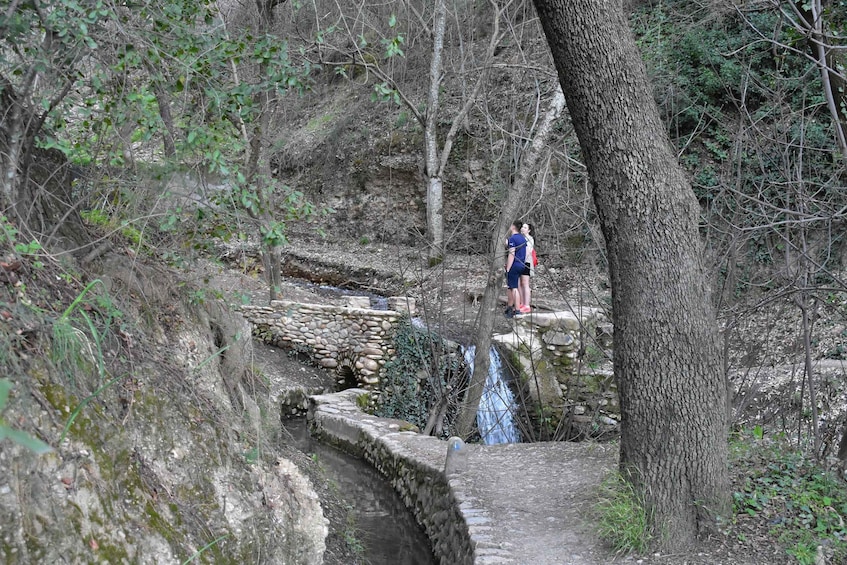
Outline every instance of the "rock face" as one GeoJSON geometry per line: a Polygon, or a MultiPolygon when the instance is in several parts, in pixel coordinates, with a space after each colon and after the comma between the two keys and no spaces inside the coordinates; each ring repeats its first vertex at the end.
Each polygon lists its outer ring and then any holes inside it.
{"type": "MultiPolygon", "coordinates": [[[[245,364],[251,346],[249,328],[241,317],[215,301],[194,304],[175,291],[162,293],[160,299],[147,290],[154,328],[134,326],[136,332],[147,331],[158,336],[155,342],[137,333],[124,339],[124,349],[107,350],[98,369],[106,339],[97,345],[81,330],[70,335],[82,352],[69,363],[56,366],[48,355],[29,361],[25,374],[9,375],[14,388],[2,420],[53,445],[53,452],[39,456],[7,439],[0,440],[0,562],[11,564],[48,563],[183,563],[196,556],[199,562],[320,564],[323,560],[328,525],[312,485],[293,463],[276,456],[278,413],[262,383],[245,364]]],[[[142,316],[127,306],[123,315],[139,321],[142,316]]]]}

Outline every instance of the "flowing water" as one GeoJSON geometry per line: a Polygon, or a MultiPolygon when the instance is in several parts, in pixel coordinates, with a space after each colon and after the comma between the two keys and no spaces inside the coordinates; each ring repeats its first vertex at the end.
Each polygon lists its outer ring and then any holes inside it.
{"type": "Polygon", "coordinates": [[[314,292],[319,296],[334,298],[348,296],[365,296],[369,298],[372,309],[379,310],[388,310],[388,298],[374,293],[356,289],[348,289],[330,285],[316,283],[302,279],[286,278],[297,286],[314,292]]]}
{"type": "MultiPolygon", "coordinates": [[[[522,439],[515,423],[514,414],[516,407],[514,396],[508,386],[501,358],[495,347],[491,346],[489,350],[489,371],[484,384],[483,392],[477,414],[477,424],[483,443],[489,445],[507,443],[519,443],[522,439]]],[[[474,361],[476,347],[472,345],[462,346],[462,352],[469,375],[473,377],[474,361]]],[[[427,325],[421,318],[413,317],[411,321],[414,327],[428,331],[427,325]]]]}
{"type": "MultiPolygon", "coordinates": [[[[519,432],[514,422],[513,414],[515,403],[513,395],[506,381],[500,356],[493,346],[489,350],[489,371],[484,386],[482,396],[477,414],[477,423],[482,441],[488,445],[507,443],[517,443],[521,440],[519,432]]],[[[474,367],[475,345],[463,347],[463,355],[469,373],[472,377],[474,367]]]]}
{"type": "Polygon", "coordinates": [[[326,473],[327,480],[337,485],[339,496],[349,505],[354,527],[353,534],[363,547],[363,562],[373,565],[435,565],[436,561],[432,553],[429,540],[394,490],[375,469],[355,457],[311,439],[304,418],[284,421],[284,427],[293,436],[298,449],[309,455],[313,454],[326,473]]]}

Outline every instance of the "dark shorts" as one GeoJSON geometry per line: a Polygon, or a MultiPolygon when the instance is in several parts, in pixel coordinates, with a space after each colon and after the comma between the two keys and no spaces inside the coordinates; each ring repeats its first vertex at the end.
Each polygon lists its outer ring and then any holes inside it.
{"type": "Polygon", "coordinates": [[[511,269],[506,273],[507,285],[508,289],[515,289],[519,288],[519,281],[521,274],[523,274],[524,267],[520,265],[520,267],[513,265],[511,269]]]}
{"type": "Polygon", "coordinates": [[[531,276],[531,269],[529,266],[525,266],[521,275],[526,276],[531,276]]]}

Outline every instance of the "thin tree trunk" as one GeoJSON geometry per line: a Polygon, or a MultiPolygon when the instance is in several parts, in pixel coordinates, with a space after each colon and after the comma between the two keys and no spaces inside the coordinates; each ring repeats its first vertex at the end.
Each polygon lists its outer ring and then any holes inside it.
{"type": "Polygon", "coordinates": [[[813,372],[811,340],[811,330],[808,310],[809,306],[808,293],[804,290],[801,294],[800,300],[801,318],[804,349],[804,373],[807,380],[809,391],[810,413],[812,424],[812,435],[814,439],[814,451],[816,456],[820,455],[821,440],[818,423],[819,420],[816,393],[816,386],[813,376],[813,372]]]}
{"type": "MultiPolygon", "coordinates": [[[[270,164],[265,154],[267,144],[266,137],[270,127],[272,108],[276,101],[275,91],[269,86],[254,95],[254,102],[260,110],[248,139],[248,152],[246,166],[246,183],[254,189],[259,199],[258,210],[247,209],[248,213],[258,222],[260,232],[270,233],[274,225],[273,206],[267,185],[271,180],[270,164]]],[[[262,258],[269,289],[269,301],[277,300],[281,282],[280,251],[279,246],[269,241],[262,241],[262,258]]],[[[284,4],[286,0],[257,0],[256,5],[259,19],[258,26],[259,35],[264,36],[272,27],[275,7],[284,4]]],[[[268,64],[264,62],[259,65],[258,76],[260,80],[268,80],[268,64]]],[[[248,131],[242,121],[241,126],[244,133],[248,131]]],[[[237,68],[233,65],[234,74],[237,81],[237,68]]]]}
{"type": "Polygon", "coordinates": [[[8,101],[8,107],[0,108],[8,117],[5,121],[4,133],[6,140],[6,150],[2,151],[3,159],[2,192],[5,202],[4,208],[8,207],[12,214],[17,215],[18,191],[21,148],[24,135],[22,108],[13,91],[10,84],[2,95],[3,102],[8,101]]]}
{"type": "MultiPolygon", "coordinates": [[[[371,61],[360,48],[336,46],[334,50],[348,53],[349,60],[341,61],[326,60],[320,52],[316,62],[322,65],[344,67],[353,64],[362,67],[389,86],[424,130],[424,185],[426,209],[428,256],[430,266],[442,262],[445,249],[443,220],[443,203],[445,170],[456,138],[479,94],[486,78],[488,69],[497,47],[501,42],[503,35],[500,31],[500,17],[506,8],[499,6],[497,0],[488,0],[493,9],[492,31],[488,47],[481,64],[476,65],[473,89],[469,88],[462,107],[452,120],[451,126],[445,137],[443,147],[438,144],[439,128],[438,116],[440,104],[439,92],[442,79],[444,46],[447,16],[446,0],[434,0],[432,29],[425,25],[427,32],[433,39],[426,107],[425,113],[419,110],[419,104],[403,90],[394,78],[376,62],[371,61]]],[[[351,34],[348,38],[353,45],[359,42],[358,38],[351,34]]],[[[407,6],[420,19],[420,14],[412,5],[407,6]]],[[[466,78],[470,73],[463,73],[466,78]]]]}
{"type": "Polygon", "coordinates": [[[176,153],[175,144],[175,130],[172,115],[170,109],[170,99],[168,94],[164,87],[159,80],[154,80],[153,88],[156,96],[159,113],[165,127],[165,131],[162,135],[164,156],[168,158],[174,157],[176,153]]]}
{"type": "Polygon", "coordinates": [[[441,76],[443,45],[446,21],[446,8],[444,0],[437,0],[435,15],[433,58],[431,62],[429,99],[425,123],[425,146],[427,181],[427,228],[430,246],[429,253],[429,262],[431,266],[440,262],[444,255],[443,204],[443,179],[454,141],[480,91],[487,74],[486,69],[493,56],[500,39],[499,22],[502,9],[498,7],[495,0],[489,0],[493,8],[493,29],[484,60],[473,87],[460,110],[453,119],[442,148],[439,153],[437,139],[437,116],[441,76]]]}
{"type": "Polygon", "coordinates": [[[442,209],[443,189],[437,140],[437,122],[439,102],[439,92],[441,81],[443,45],[446,25],[446,0],[436,0],[432,57],[430,69],[430,79],[426,118],[425,141],[426,173],[427,177],[426,200],[427,231],[430,248],[428,253],[430,265],[438,263],[443,256],[443,213],[442,209]]]}
{"type": "MultiPolygon", "coordinates": [[[[810,409],[812,424],[812,435],[814,439],[814,451],[816,456],[820,456],[821,440],[819,429],[819,421],[816,390],[816,384],[814,380],[812,358],[811,333],[811,326],[809,312],[810,305],[808,289],[810,285],[810,270],[806,232],[805,226],[800,226],[801,245],[800,266],[802,270],[801,280],[802,288],[798,302],[801,312],[801,329],[803,337],[805,378],[808,382],[810,409]]],[[[805,212],[805,201],[801,199],[800,209],[805,212]]]]}
{"type": "Polygon", "coordinates": [[[130,168],[134,168],[135,164],[132,139],[134,132],[138,129],[138,125],[130,116],[123,125],[116,130],[117,138],[123,143],[122,153],[124,160],[124,165],[130,168]]]}
{"type": "Polygon", "coordinates": [[[515,216],[534,172],[539,158],[549,139],[553,124],[563,110],[565,101],[561,87],[557,88],[550,106],[543,119],[530,146],[523,156],[515,181],[502,204],[500,214],[490,243],[489,258],[489,270],[486,287],[481,302],[479,324],[476,331],[476,351],[473,374],[457,420],[457,434],[466,439],[471,435],[482,395],[484,384],[489,371],[489,357],[487,353],[491,346],[491,335],[494,325],[494,317],[500,313],[497,307],[497,297],[502,286],[505,260],[503,250],[506,234],[509,224],[515,216]]]}
{"type": "Polygon", "coordinates": [[[837,51],[828,43],[824,17],[824,8],[822,0],[814,0],[808,2],[795,1],[792,6],[796,14],[802,19],[803,23],[798,25],[807,35],[812,57],[815,61],[820,71],[824,98],[833,121],[833,125],[836,141],[843,157],[847,159],[847,112],[844,106],[845,98],[845,80],[838,70],[837,51]]]}
{"type": "Polygon", "coordinates": [[[699,204],[674,154],[647,81],[646,72],[620,3],[612,0],[535,0],[591,179],[593,196],[607,247],[615,329],[614,369],[619,388],[622,418],[621,471],[643,500],[662,548],[671,551],[691,547],[698,535],[713,530],[715,515],[725,515],[729,509],[727,453],[726,387],[722,376],[717,325],[704,265],[703,247],[698,230],[699,204]]]}
{"type": "Polygon", "coordinates": [[[278,294],[281,287],[281,270],[280,265],[281,263],[280,250],[279,246],[273,246],[263,243],[262,246],[261,256],[266,275],[266,279],[269,285],[269,301],[273,301],[279,298],[278,294]]]}
{"type": "MultiPolygon", "coordinates": [[[[3,116],[9,117],[0,121],[0,126],[4,130],[6,146],[3,151],[5,158],[1,190],[9,208],[9,214],[20,219],[22,215],[17,208],[21,196],[19,192],[21,183],[20,174],[22,170],[22,161],[25,150],[24,144],[27,137],[27,126],[25,122],[29,119],[24,108],[26,102],[36,87],[40,76],[34,65],[27,70],[25,77],[21,82],[22,87],[16,91],[13,85],[4,79],[0,87],[0,110],[3,116]]],[[[42,42],[42,46],[46,52],[50,52],[49,48],[52,44],[52,34],[46,33],[42,42]]]]}
{"type": "Polygon", "coordinates": [[[815,0],[810,4],[812,12],[813,20],[810,31],[813,48],[820,70],[825,99],[833,121],[833,127],[838,145],[844,159],[847,159],[847,134],[845,134],[844,109],[841,105],[844,101],[844,93],[837,87],[842,86],[844,81],[837,78],[837,70],[829,65],[836,63],[830,53],[830,48],[826,45],[823,27],[823,10],[821,0],[815,0]],[[836,81],[831,80],[835,77],[836,81]]]}

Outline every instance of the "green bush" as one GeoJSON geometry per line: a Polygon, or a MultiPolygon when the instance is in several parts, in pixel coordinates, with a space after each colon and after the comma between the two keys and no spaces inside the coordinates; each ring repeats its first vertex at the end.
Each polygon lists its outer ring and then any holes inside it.
{"type": "Polygon", "coordinates": [[[430,410],[447,388],[447,382],[450,376],[458,370],[458,361],[455,357],[445,354],[443,341],[433,333],[414,327],[409,322],[400,326],[395,339],[396,357],[386,363],[381,381],[381,395],[375,412],[377,416],[406,420],[422,429],[426,426],[430,410]]]}

